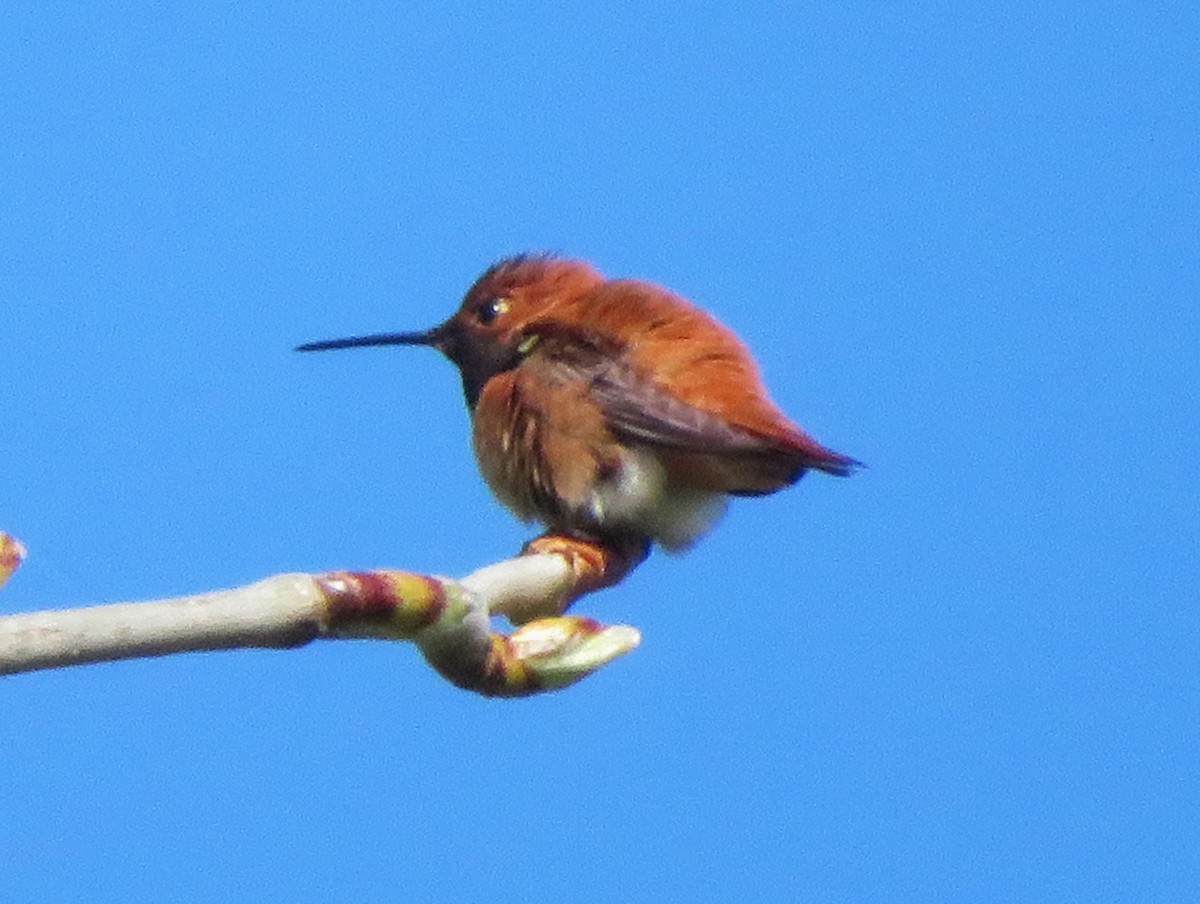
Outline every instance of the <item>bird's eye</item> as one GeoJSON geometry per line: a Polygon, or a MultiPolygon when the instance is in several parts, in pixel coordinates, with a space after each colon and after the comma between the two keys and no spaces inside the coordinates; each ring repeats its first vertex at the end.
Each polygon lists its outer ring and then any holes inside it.
{"type": "Polygon", "coordinates": [[[479,322],[484,325],[490,325],[500,315],[506,312],[509,307],[509,300],[506,298],[491,298],[480,304],[476,310],[476,316],[479,322]]]}

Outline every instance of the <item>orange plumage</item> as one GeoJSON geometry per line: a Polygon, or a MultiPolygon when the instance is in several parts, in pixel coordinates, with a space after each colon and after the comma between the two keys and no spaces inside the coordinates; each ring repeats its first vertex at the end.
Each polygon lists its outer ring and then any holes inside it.
{"type": "Polygon", "coordinates": [[[607,280],[586,262],[527,254],[493,264],[470,288],[456,314],[425,333],[392,333],[308,344],[304,350],[388,344],[424,344],[436,347],[459,367],[473,426],[473,446],[484,478],[500,500],[524,520],[540,520],[553,530],[593,538],[618,537],[657,541],[670,550],[686,548],[710,527],[730,495],[763,495],[787,487],[811,468],[844,477],[860,463],[817,443],[772,404],[751,355],[737,337],[708,314],[666,289],[634,279],[607,280]]]}

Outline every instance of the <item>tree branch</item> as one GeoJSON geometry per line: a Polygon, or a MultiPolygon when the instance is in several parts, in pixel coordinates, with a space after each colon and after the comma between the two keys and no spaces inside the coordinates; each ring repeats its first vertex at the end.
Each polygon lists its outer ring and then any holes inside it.
{"type": "MultiPolygon", "coordinates": [[[[614,551],[602,561],[546,552],[533,552],[483,568],[459,581],[392,570],[277,575],[243,587],[168,599],[0,616],[0,675],[90,663],[204,650],[299,647],[316,639],[369,638],[413,641],[432,667],[455,685],[489,696],[522,696],[568,686],[639,644],[640,636],[632,626],[603,626],[590,618],[556,614],[581,593],[620,579],[634,564],[614,551]],[[507,614],[515,620],[537,614],[510,635],[490,631],[491,614],[507,614]]],[[[10,536],[0,533],[0,579],[18,565],[24,550],[10,536]]]]}

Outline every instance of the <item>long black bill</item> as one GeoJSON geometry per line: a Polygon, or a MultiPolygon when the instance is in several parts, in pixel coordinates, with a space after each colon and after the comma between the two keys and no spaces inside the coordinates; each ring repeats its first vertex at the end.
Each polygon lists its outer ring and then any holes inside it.
{"type": "Polygon", "coordinates": [[[384,333],[306,343],[296,347],[296,351],[314,351],[389,345],[417,345],[438,346],[442,333],[438,327],[422,332],[384,333]]]}

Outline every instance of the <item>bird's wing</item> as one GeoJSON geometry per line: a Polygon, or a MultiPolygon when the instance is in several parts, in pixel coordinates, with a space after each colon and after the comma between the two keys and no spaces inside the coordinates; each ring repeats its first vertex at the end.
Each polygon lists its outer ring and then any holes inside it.
{"type": "Polygon", "coordinates": [[[525,365],[538,372],[539,379],[587,385],[587,397],[599,407],[610,430],[620,439],[656,447],[681,481],[733,493],[767,493],[794,482],[809,467],[841,473],[853,466],[852,461],[826,449],[799,431],[767,435],[745,429],[725,417],[684,401],[632,366],[630,358],[617,343],[579,328],[551,321],[534,323],[526,333],[525,365]]]}
{"type": "Polygon", "coordinates": [[[724,419],[680,400],[651,380],[638,373],[629,363],[618,344],[582,329],[552,321],[542,321],[532,325],[527,332],[527,363],[539,371],[543,380],[586,383],[589,398],[599,405],[611,429],[622,436],[654,445],[716,454],[752,452],[763,448],[763,440],[733,426],[724,419]]]}

